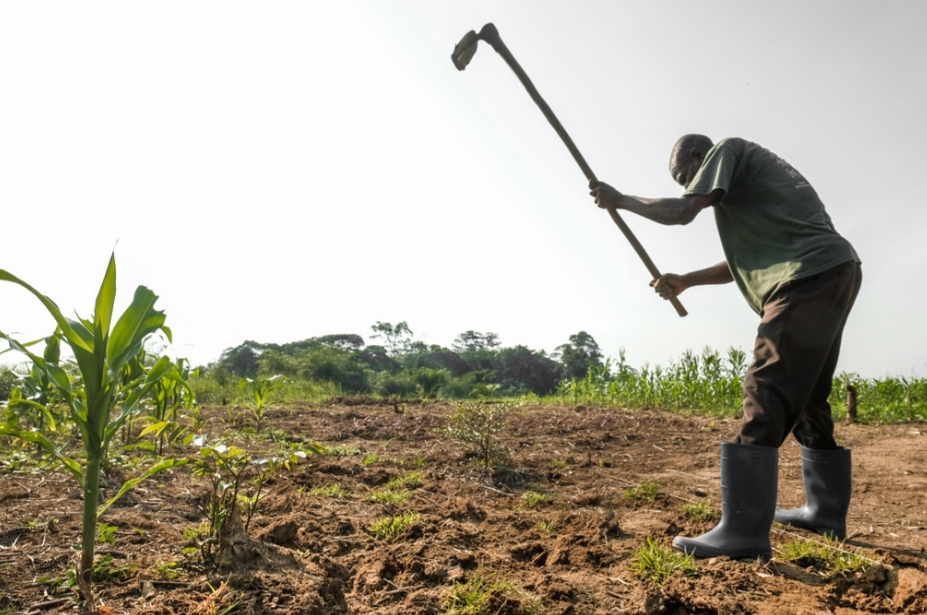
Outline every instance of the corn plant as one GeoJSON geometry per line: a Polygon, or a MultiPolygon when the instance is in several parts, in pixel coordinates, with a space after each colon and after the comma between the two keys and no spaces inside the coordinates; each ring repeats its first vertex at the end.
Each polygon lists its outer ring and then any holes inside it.
{"type": "Polygon", "coordinates": [[[151,422],[139,435],[140,438],[152,433],[155,438],[154,449],[159,455],[163,455],[164,444],[171,444],[178,440],[185,431],[187,427],[178,421],[178,411],[182,408],[192,408],[194,402],[192,392],[186,383],[186,379],[190,374],[189,360],[182,358],[178,358],[173,365],[181,378],[173,379],[162,379],[152,387],[149,398],[151,408],[148,416],[139,420],[151,422]]]}
{"type": "Polygon", "coordinates": [[[140,477],[127,481],[117,494],[99,507],[101,465],[113,438],[119,430],[138,410],[140,401],[162,378],[180,378],[167,357],[159,360],[150,368],[128,379],[123,368],[139,352],[148,336],[160,330],[170,339],[171,332],[164,324],[165,314],[153,308],[158,297],[146,287],[139,286],[129,307],[114,323],[113,310],[116,292],[116,262],[112,255],[97,296],[92,319],[68,319],[53,301],[19,278],[0,269],[0,280],[16,284],[33,294],[43,305],[57,323],[56,336],[71,349],[79,372],[74,380],[54,357],[39,356],[30,352],[26,346],[0,332],[13,348],[24,354],[44,372],[67,408],[67,416],[82,436],[84,461],[66,456],[46,435],[34,430],[24,430],[8,421],[0,426],[0,434],[13,436],[42,446],[74,476],[84,493],[80,558],[78,572],[79,591],[88,608],[94,610],[92,587],[94,552],[98,518],[109,506],[140,481],[163,470],[188,461],[184,460],[165,460],[150,467],[140,477]]]}
{"type": "Polygon", "coordinates": [[[256,423],[256,428],[260,431],[263,420],[271,405],[271,396],[277,388],[288,381],[279,374],[267,379],[257,379],[245,378],[240,381],[239,386],[240,389],[250,388],[252,399],[247,403],[256,423]]]}
{"type": "MultiPolygon", "coordinates": [[[[26,427],[35,429],[41,432],[47,427],[52,431],[57,430],[55,417],[57,408],[55,389],[50,381],[46,371],[39,365],[33,363],[30,367],[29,373],[19,378],[18,385],[13,389],[7,404],[7,422],[22,425],[25,421],[26,427]]],[[[60,343],[56,334],[25,345],[31,345],[44,341],[45,345],[43,357],[46,362],[58,363],[60,358],[60,343]]]]}

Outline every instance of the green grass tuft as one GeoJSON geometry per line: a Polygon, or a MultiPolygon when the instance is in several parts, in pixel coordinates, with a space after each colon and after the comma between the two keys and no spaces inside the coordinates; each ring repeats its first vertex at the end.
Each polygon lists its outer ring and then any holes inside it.
{"type": "Polygon", "coordinates": [[[369,496],[369,500],[375,502],[397,505],[402,505],[407,501],[412,494],[410,490],[391,488],[387,487],[386,489],[372,491],[369,496]]]}
{"type": "Polygon", "coordinates": [[[827,575],[843,575],[855,573],[879,562],[865,555],[864,551],[858,548],[848,547],[843,543],[835,539],[831,539],[825,536],[821,542],[797,538],[782,545],[778,549],[780,559],[804,567],[812,566],[818,571],[827,575]]]}
{"type": "Polygon", "coordinates": [[[697,521],[706,521],[715,520],[720,518],[720,512],[712,508],[708,499],[702,499],[696,502],[686,502],[682,504],[680,508],[687,518],[697,521]]]}
{"type": "Polygon", "coordinates": [[[640,579],[651,579],[657,586],[661,586],[671,575],[678,571],[682,571],[686,576],[698,576],[699,572],[694,559],[694,555],[685,555],[666,545],[655,541],[648,537],[646,544],[642,545],[634,557],[630,567],[631,572],[640,579]]]}
{"type": "Polygon", "coordinates": [[[655,481],[649,481],[635,487],[631,487],[623,490],[623,496],[627,499],[633,501],[646,501],[650,502],[655,500],[663,495],[660,484],[655,481]]]}
{"type": "Polygon", "coordinates": [[[401,515],[381,517],[367,528],[376,537],[386,540],[391,540],[405,533],[412,527],[419,517],[416,513],[410,511],[401,515]]]}
{"type": "Polygon", "coordinates": [[[520,502],[523,507],[534,508],[544,505],[548,505],[552,503],[557,499],[554,496],[540,493],[532,490],[529,490],[521,495],[520,502]]]}
{"type": "Polygon", "coordinates": [[[456,582],[446,600],[446,608],[440,615],[490,615],[503,612],[517,612],[529,615],[542,615],[545,611],[542,600],[520,586],[505,580],[493,581],[494,574],[484,575],[479,573],[465,582],[456,582]],[[517,609],[510,608],[517,605],[517,609]]]}
{"type": "Polygon", "coordinates": [[[402,476],[391,478],[386,485],[387,489],[395,489],[408,488],[413,489],[421,487],[423,480],[423,475],[419,471],[414,471],[402,476]]]}

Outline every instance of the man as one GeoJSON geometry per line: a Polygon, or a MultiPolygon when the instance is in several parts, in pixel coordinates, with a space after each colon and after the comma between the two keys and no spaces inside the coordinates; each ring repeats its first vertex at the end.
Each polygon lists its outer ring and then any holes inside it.
{"type": "Polygon", "coordinates": [[[707,136],[686,134],[675,145],[670,158],[670,175],[687,190],[680,198],[647,199],[624,195],[605,183],[591,181],[590,188],[598,207],[624,209],[662,224],[687,224],[708,207],[712,207],[726,259],[719,264],[682,275],[666,274],[650,283],[667,300],[693,286],[736,282],[749,305],[761,316],[752,361],[744,379],[743,424],[734,442],[721,445],[722,519],[713,530],[694,538],[676,536],[674,546],[698,557],[771,558],[770,528],[773,520],[844,538],[851,488],[851,451],[837,446],[833,436],[834,426],[828,401],[840,348],[843,329],[861,284],[860,261],[852,245],[837,233],[819,197],[802,175],[778,156],[756,144],[737,138],[723,140],[715,146],[707,136]],[[778,449],[791,431],[801,445],[806,504],[796,510],[776,510],[778,449]]]}

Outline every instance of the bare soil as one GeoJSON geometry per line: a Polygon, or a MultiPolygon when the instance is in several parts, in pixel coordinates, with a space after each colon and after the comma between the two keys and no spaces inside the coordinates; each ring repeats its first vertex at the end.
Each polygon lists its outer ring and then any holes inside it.
{"type": "MultiPolygon", "coordinates": [[[[104,612],[142,614],[218,614],[231,603],[239,614],[321,615],[354,614],[441,614],[454,584],[478,574],[515,583],[542,599],[546,614],[800,614],[927,613],[927,425],[838,426],[838,442],[853,449],[854,487],[847,544],[863,548],[881,563],[853,576],[832,578],[779,561],[700,560],[700,577],[672,576],[662,587],[635,577],[628,566],[644,540],[702,533],[714,522],[692,522],[679,510],[682,502],[706,496],[720,505],[719,446],[736,434],[737,420],[584,406],[528,406],[515,409],[500,439],[508,451],[504,469],[482,470],[458,443],[441,438],[432,428],[445,424],[452,407],[444,402],[395,404],[364,399],[339,399],[323,405],[292,405],[271,411],[265,429],[288,438],[363,449],[363,455],[313,456],[272,481],[250,532],[255,542],[244,541],[220,569],[184,552],[183,530],[201,525],[207,484],[179,467],[143,483],[106,513],[103,521],[119,527],[115,544],[99,548],[117,564],[137,567],[127,580],[96,585],[104,612]],[[404,506],[370,502],[369,492],[410,471],[422,472],[425,481],[404,506]],[[375,537],[366,528],[380,516],[414,510],[420,517],[408,533],[388,542],[375,537]],[[623,489],[656,480],[666,494],[650,502],[630,501],[623,489]],[[352,491],[349,498],[309,496],[309,489],[336,484],[352,491]],[[552,503],[527,508],[519,497],[529,489],[556,497],[552,503]],[[158,563],[175,562],[184,573],[170,580],[158,571],[158,563]],[[379,461],[363,463],[371,452],[379,461]]],[[[74,565],[80,525],[80,491],[70,476],[49,472],[0,474],[0,613],[77,613],[69,589],[51,594],[37,579],[62,576],[74,565]]],[[[789,508],[803,502],[798,445],[790,439],[781,450],[779,504],[789,508]]],[[[268,450],[268,440],[231,431],[224,408],[207,409],[210,436],[223,436],[248,449],[268,450]]],[[[800,530],[773,528],[774,548],[798,536],[818,538],[800,530]]],[[[513,599],[493,606],[498,615],[525,613],[513,599]]]]}

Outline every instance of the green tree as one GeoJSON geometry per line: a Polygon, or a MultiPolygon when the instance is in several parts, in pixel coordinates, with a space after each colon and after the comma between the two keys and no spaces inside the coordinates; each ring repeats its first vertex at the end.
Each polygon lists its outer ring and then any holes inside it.
{"type": "Polygon", "coordinates": [[[496,372],[496,383],[501,384],[503,394],[524,394],[530,392],[540,395],[545,395],[550,393],[555,389],[558,382],[562,377],[562,369],[560,365],[549,357],[543,351],[535,352],[524,346],[520,345],[512,348],[503,348],[494,356],[493,365],[496,372]]]}
{"type": "Polygon", "coordinates": [[[388,351],[383,346],[377,345],[368,345],[357,356],[358,360],[366,365],[372,370],[378,372],[386,371],[392,373],[397,372],[401,370],[401,366],[398,361],[389,356],[388,351]]]}
{"type": "Polygon", "coordinates": [[[458,335],[453,342],[452,348],[459,353],[483,350],[491,350],[500,346],[498,339],[498,335],[494,333],[480,333],[472,330],[468,330],[458,335]]]}
{"type": "Polygon", "coordinates": [[[413,334],[406,321],[402,321],[394,325],[390,323],[377,321],[371,328],[375,333],[370,338],[379,339],[383,339],[390,355],[394,357],[403,352],[407,351],[413,334]]]}
{"type": "Polygon", "coordinates": [[[246,341],[235,347],[224,350],[221,355],[216,367],[226,369],[233,375],[239,378],[253,378],[257,376],[259,360],[263,349],[263,345],[253,341],[246,341]]]}
{"type": "Polygon", "coordinates": [[[455,378],[472,371],[466,361],[460,357],[457,353],[437,345],[433,345],[426,351],[418,355],[415,362],[416,367],[422,368],[441,369],[449,371],[455,378]]]}
{"type": "Polygon", "coordinates": [[[356,358],[357,353],[335,346],[320,346],[312,349],[299,350],[292,355],[273,350],[265,350],[261,357],[259,373],[265,375],[281,374],[294,379],[328,381],[339,384],[344,390],[364,393],[370,389],[363,363],[356,358]]]}
{"type": "Polygon", "coordinates": [[[592,336],[584,331],[580,332],[569,337],[569,343],[561,345],[556,349],[555,354],[559,358],[564,370],[564,377],[580,379],[585,378],[590,369],[594,367],[601,367],[603,355],[597,343],[592,336]]]}

